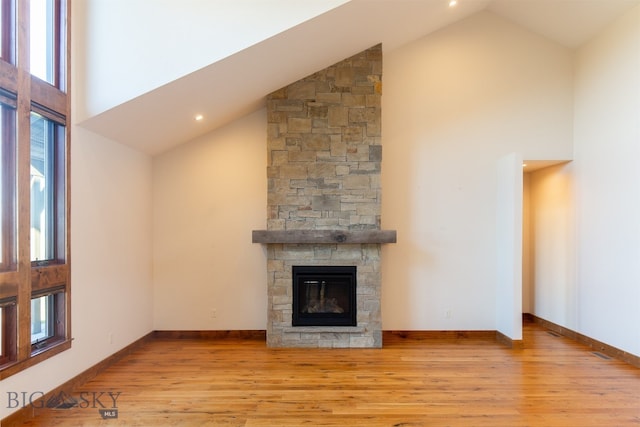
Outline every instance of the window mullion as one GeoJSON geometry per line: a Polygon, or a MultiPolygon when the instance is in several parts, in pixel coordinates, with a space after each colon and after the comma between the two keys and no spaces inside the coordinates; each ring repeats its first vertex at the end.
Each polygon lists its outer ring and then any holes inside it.
{"type": "Polygon", "coordinates": [[[62,74],[64,58],[62,49],[64,48],[63,40],[64,38],[64,27],[63,23],[65,19],[65,15],[63,14],[62,5],[60,0],[55,0],[54,7],[55,12],[54,13],[55,19],[54,26],[55,26],[53,35],[54,39],[54,64],[53,69],[55,73],[53,83],[55,87],[65,90],[64,78],[66,77],[62,74]]]}
{"type": "Polygon", "coordinates": [[[29,0],[18,0],[16,5],[19,25],[16,26],[17,36],[17,98],[16,114],[17,118],[17,196],[18,211],[17,244],[17,254],[18,274],[20,282],[17,301],[18,339],[18,362],[30,357],[31,351],[30,332],[31,280],[30,243],[30,135],[31,77],[29,73],[29,0]]]}
{"type": "Polygon", "coordinates": [[[18,311],[18,359],[22,360],[28,358],[31,352],[30,333],[31,274],[30,245],[30,105],[29,95],[30,83],[30,75],[22,70],[18,70],[17,130],[17,167],[18,171],[17,178],[18,182],[17,189],[18,217],[17,252],[18,274],[20,282],[17,305],[18,311]]]}

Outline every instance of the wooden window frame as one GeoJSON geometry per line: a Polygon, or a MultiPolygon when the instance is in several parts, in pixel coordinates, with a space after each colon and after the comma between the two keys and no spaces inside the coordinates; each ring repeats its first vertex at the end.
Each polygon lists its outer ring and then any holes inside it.
{"type": "Polygon", "coordinates": [[[2,23],[2,32],[3,32],[0,45],[0,58],[14,65],[15,61],[15,0],[2,0],[0,5],[1,9],[2,23]]]}
{"type": "Polygon", "coordinates": [[[32,299],[48,296],[52,296],[52,305],[51,322],[50,326],[52,330],[52,334],[44,340],[41,340],[31,344],[31,351],[32,355],[38,354],[57,344],[63,343],[65,339],[65,324],[66,306],[65,289],[64,285],[59,287],[39,292],[33,294],[32,299]]]}
{"type": "Polygon", "coordinates": [[[31,112],[39,115],[50,124],[54,126],[52,132],[53,138],[52,157],[53,174],[51,177],[54,185],[53,192],[52,221],[54,225],[53,230],[52,242],[53,246],[51,257],[43,260],[31,260],[32,267],[40,267],[60,264],[64,264],[66,255],[66,236],[65,232],[66,226],[66,193],[65,158],[65,140],[66,128],[64,124],[64,117],[55,117],[57,116],[34,103],[31,108],[31,112]]]}
{"type": "Polygon", "coordinates": [[[4,300],[0,300],[0,307],[2,307],[2,312],[0,320],[0,324],[4,329],[1,342],[0,343],[0,365],[5,365],[15,361],[17,353],[17,334],[16,336],[17,326],[16,305],[15,298],[8,298],[4,300]]]}
{"type": "MultiPolygon", "coordinates": [[[[0,101],[6,104],[2,94],[13,95],[16,119],[15,130],[16,139],[15,150],[15,205],[16,220],[11,227],[3,225],[3,236],[13,236],[15,242],[14,265],[0,270],[0,302],[3,306],[2,337],[3,352],[0,358],[0,380],[26,369],[71,347],[70,223],[70,129],[70,74],[67,67],[70,62],[70,0],[53,0],[56,13],[54,40],[55,46],[54,81],[50,84],[30,74],[29,36],[30,0],[2,0],[3,31],[10,27],[9,35],[4,34],[0,46],[2,53],[0,61],[0,101]],[[33,111],[56,123],[59,141],[55,145],[56,152],[54,209],[55,213],[54,258],[45,262],[31,262],[30,233],[30,213],[31,115],[33,111]],[[31,342],[31,299],[50,294],[54,295],[53,335],[34,346],[31,342]]],[[[2,185],[7,185],[3,178],[2,185]]]]}
{"type": "Polygon", "coordinates": [[[16,123],[15,98],[10,94],[4,94],[0,89],[0,118],[1,124],[0,139],[1,145],[2,173],[0,180],[4,186],[1,195],[2,222],[0,224],[2,228],[2,242],[2,254],[0,258],[0,272],[15,270],[16,264],[16,216],[15,212],[16,202],[16,148],[17,144],[16,131],[16,123]],[[6,114],[8,111],[12,111],[13,115],[6,114]]]}

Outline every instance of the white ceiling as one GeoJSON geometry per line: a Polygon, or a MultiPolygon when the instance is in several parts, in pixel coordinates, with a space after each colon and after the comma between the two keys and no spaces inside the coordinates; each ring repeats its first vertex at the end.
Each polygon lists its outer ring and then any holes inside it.
{"type": "Polygon", "coordinates": [[[158,154],[213,130],[262,106],[266,95],[271,92],[378,43],[383,43],[383,51],[387,52],[483,10],[490,11],[569,48],[576,48],[587,41],[618,16],[640,2],[635,0],[459,0],[455,8],[448,8],[448,0],[352,0],[347,3],[315,18],[265,40],[246,49],[95,116],[81,123],[83,127],[152,155],[158,154]],[[193,117],[196,111],[204,115],[204,120],[196,123],[193,117]]]}
{"type": "Polygon", "coordinates": [[[523,162],[523,173],[529,173],[534,172],[541,169],[556,165],[568,163],[568,161],[564,160],[528,160],[524,159],[523,162]]]}
{"type": "Polygon", "coordinates": [[[487,9],[528,29],[570,48],[576,48],[588,41],[608,24],[638,2],[630,0],[494,0],[488,5],[487,9]]]}

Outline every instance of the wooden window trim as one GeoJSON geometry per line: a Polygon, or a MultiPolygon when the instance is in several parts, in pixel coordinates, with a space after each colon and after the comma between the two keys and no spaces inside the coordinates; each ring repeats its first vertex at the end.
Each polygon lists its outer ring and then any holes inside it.
{"type": "Polygon", "coordinates": [[[2,26],[4,34],[2,34],[2,42],[0,45],[0,57],[5,61],[12,64],[15,62],[15,0],[2,0],[1,4],[2,12],[2,26]]]}
{"type": "Polygon", "coordinates": [[[16,334],[17,328],[16,319],[17,319],[15,298],[9,298],[5,300],[0,300],[0,305],[3,309],[1,323],[4,327],[7,333],[2,333],[2,341],[0,344],[2,347],[2,352],[0,356],[0,366],[6,365],[16,360],[17,338],[16,334]]]}
{"type": "Polygon", "coordinates": [[[2,252],[2,256],[0,260],[0,271],[4,272],[15,270],[16,266],[16,217],[15,213],[16,201],[16,148],[17,144],[16,131],[16,121],[15,100],[0,93],[0,102],[7,106],[1,108],[13,109],[12,117],[7,114],[1,114],[0,120],[2,121],[0,138],[3,143],[0,149],[2,152],[2,174],[0,181],[4,183],[5,187],[2,192],[2,222],[0,225],[3,231],[2,252]],[[9,163],[7,159],[14,159],[9,163]],[[11,140],[10,144],[4,143],[11,140]]]}

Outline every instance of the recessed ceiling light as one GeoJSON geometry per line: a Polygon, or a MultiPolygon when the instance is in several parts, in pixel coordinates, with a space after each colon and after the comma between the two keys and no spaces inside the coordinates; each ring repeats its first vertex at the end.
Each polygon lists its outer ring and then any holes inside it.
{"type": "Polygon", "coordinates": [[[522,165],[523,169],[525,167],[527,167],[527,165],[528,164],[524,163],[522,165]]]}
{"type": "Polygon", "coordinates": [[[457,0],[450,0],[449,3],[449,7],[455,7],[453,6],[457,5],[457,0]]]}
{"type": "Polygon", "coordinates": [[[202,121],[204,117],[203,116],[202,114],[199,114],[195,116],[195,120],[198,121],[202,121]]]}

